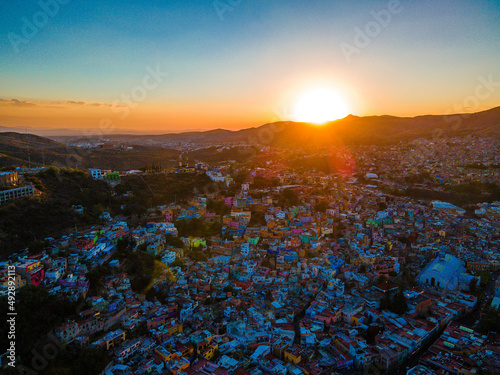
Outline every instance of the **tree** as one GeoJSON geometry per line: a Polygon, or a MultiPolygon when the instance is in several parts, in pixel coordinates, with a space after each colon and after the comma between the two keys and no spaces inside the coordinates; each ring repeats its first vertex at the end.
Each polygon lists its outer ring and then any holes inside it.
{"type": "Polygon", "coordinates": [[[101,373],[109,362],[109,358],[105,351],[95,348],[86,348],[79,352],[77,357],[73,359],[71,367],[71,374],[80,375],[97,375],[101,373]]]}
{"type": "Polygon", "coordinates": [[[481,287],[485,287],[490,281],[492,276],[492,273],[487,271],[482,271],[478,272],[478,277],[479,275],[481,279],[480,284],[481,287]]]}
{"type": "Polygon", "coordinates": [[[381,330],[381,328],[377,326],[371,326],[367,329],[366,334],[366,339],[368,344],[375,344],[375,340],[376,336],[381,330]]]}
{"type": "Polygon", "coordinates": [[[208,200],[207,205],[207,211],[209,212],[213,212],[218,215],[222,216],[227,214],[231,212],[231,207],[225,204],[225,202],[221,200],[208,200]]]}
{"type": "Polygon", "coordinates": [[[175,262],[170,263],[169,267],[185,267],[185,263],[182,259],[178,258],[177,258],[173,261],[175,262]]]}
{"type": "Polygon", "coordinates": [[[311,249],[307,249],[306,252],[305,256],[308,260],[309,259],[317,257],[317,251],[311,249]]]}
{"type": "Polygon", "coordinates": [[[269,258],[266,257],[262,260],[261,265],[262,267],[271,268],[271,263],[269,259],[269,258]]]}
{"type": "Polygon", "coordinates": [[[386,292],[380,301],[380,310],[388,310],[397,314],[400,315],[404,314],[408,309],[406,299],[401,290],[392,295],[386,292]]]}
{"type": "Polygon", "coordinates": [[[130,247],[131,243],[129,239],[125,238],[122,238],[118,240],[116,244],[116,249],[118,252],[122,252],[126,250],[130,247]]]}
{"type": "Polygon", "coordinates": [[[386,283],[388,280],[386,276],[382,275],[380,276],[379,277],[377,281],[379,282],[377,283],[386,283]]]}
{"type": "Polygon", "coordinates": [[[319,212],[325,213],[328,208],[329,207],[328,202],[324,201],[320,201],[315,207],[315,209],[318,213],[319,212]]]}
{"type": "Polygon", "coordinates": [[[30,254],[39,254],[47,249],[49,245],[49,241],[45,240],[36,240],[38,241],[34,241],[28,246],[28,250],[30,254]]]}
{"type": "Polygon", "coordinates": [[[250,221],[249,226],[265,226],[266,224],[265,215],[263,212],[259,211],[252,211],[251,213],[251,217],[250,221]]]}
{"type": "Polygon", "coordinates": [[[281,195],[284,200],[286,201],[289,206],[297,206],[300,202],[295,192],[295,191],[290,188],[286,188],[288,189],[284,189],[281,195]]]}
{"type": "Polygon", "coordinates": [[[172,246],[176,248],[184,248],[184,242],[178,237],[174,237],[172,234],[168,233],[165,236],[165,244],[168,246],[172,246]]]}
{"type": "Polygon", "coordinates": [[[187,255],[192,261],[205,262],[208,260],[208,259],[205,253],[202,251],[196,248],[194,248],[194,249],[188,252],[187,255]]]}
{"type": "Polygon", "coordinates": [[[395,313],[399,315],[403,314],[408,310],[408,306],[406,300],[402,291],[398,291],[395,296],[394,299],[393,303],[390,310],[395,313]]]}
{"type": "Polygon", "coordinates": [[[477,283],[477,279],[475,278],[471,280],[469,287],[469,291],[472,295],[476,295],[478,292],[479,291],[477,283]]]}
{"type": "MultiPolygon", "coordinates": [[[[78,305],[81,301],[74,302],[51,295],[46,289],[32,285],[27,285],[16,292],[16,308],[17,314],[16,321],[20,323],[16,327],[16,346],[19,350],[15,353],[21,356],[21,361],[31,357],[31,349],[35,348],[36,344],[57,325],[62,323],[65,318],[76,314],[78,305]]],[[[4,348],[8,348],[8,326],[6,318],[0,322],[0,347],[4,348]]],[[[0,311],[8,311],[7,296],[0,298],[0,311]]]]}
{"type": "Polygon", "coordinates": [[[252,188],[255,189],[260,189],[269,186],[268,183],[267,179],[261,176],[256,176],[253,180],[252,184],[252,188]]]}
{"type": "Polygon", "coordinates": [[[389,309],[391,302],[391,300],[388,293],[384,293],[384,294],[380,301],[380,308],[381,312],[383,310],[389,309]]]}
{"type": "Polygon", "coordinates": [[[231,285],[229,285],[225,287],[224,286],[223,291],[227,293],[228,292],[234,293],[235,290],[234,289],[231,285]]]}
{"type": "Polygon", "coordinates": [[[496,332],[500,332],[500,308],[497,308],[492,307],[488,308],[482,319],[480,324],[481,328],[484,332],[489,332],[491,331],[496,332]]]}
{"type": "Polygon", "coordinates": [[[386,203],[384,202],[378,202],[378,207],[380,211],[386,210],[388,207],[386,203]]]}

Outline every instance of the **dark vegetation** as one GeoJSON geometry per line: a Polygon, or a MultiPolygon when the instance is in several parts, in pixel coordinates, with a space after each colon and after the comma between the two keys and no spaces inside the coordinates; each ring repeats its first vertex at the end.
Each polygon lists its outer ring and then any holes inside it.
{"type": "MultiPolygon", "coordinates": [[[[155,264],[155,257],[145,252],[145,246],[141,245],[136,251],[132,251],[132,244],[126,239],[122,239],[117,242],[117,249],[114,258],[120,260],[120,273],[126,273],[130,281],[132,289],[140,294],[144,289],[152,281],[155,264]]],[[[87,273],[86,276],[90,283],[89,295],[98,295],[104,286],[103,281],[106,276],[112,275],[114,271],[108,263],[105,263],[97,267],[87,273]]]]}
{"type": "Polygon", "coordinates": [[[196,192],[203,194],[212,187],[213,184],[209,177],[204,174],[187,173],[181,174],[172,174],[158,173],[160,174],[138,175],[133,175],[122,178],[122,182],[115,188],[118,195],[131,191],[133,192],[133,197],[127,199],[127,203],[134,204],[146,208],[154,206],[162,205],[176,201],[179,202],[188,199],[196,192]]]}
{"type": "Polygon", "coordinates": [[[407,303],[402,291],[399,290],[393,293],[386,293],[380,302],[380,311],[385,309],[397,314],[400,315],[404,314],[408,309],[407,303]]]}
{"type": "MultiPolygon", "coordinates": [[[[27,285],[16,292],[16,346],[17,350],[16,354],[20,355],[21,362],[30,368],[31,359],[32,355],[31,350],[35,348],[47,340],[46,335],[56,326],[63,322],[64,317],[77,315],[83,305],[80,301],[74,302],[49,294],[47,290],[41,287],[37,287],[32,285],[27,285]]],[[[9,340],[7,333],[8,327],[6,319],[2,319],[0,323],[0,348],[4,353],[9,340]]],[[[7,297],[0,297],[0,311],[8,311],[7,297]]]]}
{"type": "MultiPolygon", "coordinates": [[[[149,207],[188,199],[197,191],[202,193],[211,186],[211,180],[205,174],[153,174],[141,176],[125,176],[115,190],[117,194],[112,196],[112,191],[106,182],[92,179],[87,172],[68,168],[58,168],[52,167],[35,175],[29,175],[25,178],[43,193],[39,197],[35,196],[14,200],[0,207],[0,257],[28,248],[34,253],[44,250],[46,245],[44,238],[54,237],[76,230],[81,230],[93,225],[103,224],[99,218],[103,211],[111,212],[112,215],[121,214],[127,215],[144,214],[149,207]],[[71,206],[80,204],[85,209],[83,214],[76,213],[71,206]],[[133,197],[123,198],[119,195],[132,190],[133,197]]],[[[209,230],[211,234],[216,230],[215,226],[209,230]]]]}
{"type": "Polygon", "coordinates": [[[225,204],[225,202],[221,200],[208,200],[207,203],[207,212],[214,213],[218,215],[223,216],[230,213],[231,211],[231,207],[225,204]]]}
{"type": "Polygon", "coordinates": [[[44,238],[60,234],[70,229],[79,228],[99,223],[99,217],[111,199],[109,188],[105,182],[92,179],[87,173],[78,170],[68,169],[51,168],[34,176],[28,176],[27,180],[32,181],[36,187],[43,193],[40,197],[30,197],[14,200],[0,207],[0,255],[4,256],[14,251],[18,251],[27,247],[39,248],[44,238]],[[83,215],[77,213],[73,210],[72,205],[81,205],[85,208],[83,215]]]}
{"type": "Polygon", "coordinates": [[[480,327],[483,331],[484,332],[500,332],[500,308],[489,307],[482,318],[480,327]]]}
{"type": "Polygon", "coordinates": [[[208,259],[208,253],[198,248],[195,248],[187,252],[187,255],[190,260],[198,262],[206,262],[208,259]]]}
{"type": "Polygon", "coordinates": [[[448,202],[460,206],[471,205],[483,202],[491,202],[500,200],[500,186],[494,183],[471,182],[447,187],[447,191],[443,191],[426,189],[410,187],[403,191],[395,190],[388,191],[388,193],[398,196],[406,196],[418,200],[438,200],[448,202]]]}
{"type": "Polygon", "coordinates": [[[233,160],[237,162],[243,162],[248,160],[251,155],[251,153],[242,152],[240,148],[231,148],[225,149],[221,151],[217,151],[217,147],[209,147],[209,148],[193,151],[188,153],[189,160],[197,160],[209,163],[213,163],[222,162],[229,160],[233,160]]]}
{"type": "Polygon", "coordinates": [[[253,189],[261,189],[275,187],[280,185],[281,184],[279,179],[275,178],[274,179],[270,179],[260,176],[256,176],[253,180],[251,187],[253,189]]]}
{"type": "Polygon", "coordinates": [[[207,223],[202,219],[195,218],[190,220],[179,220],[175,222],[175,226],[178,231],[178,235],[181,237],[207,237],[214,236],[220,234],[222,227],[222,223],[218,222],[211,223],[207,223]]]}
{"type": "Polygon", "coordinates": [[[346,157],[334,155],[328,156],[295,157],[289,160],[289,166],[296,170],[298,172],[306,173],[309,171],[314,170],[317,172],[322,172],[326,174],[337,173],[354,172],[354,159],[350,157],[346,157]]]}

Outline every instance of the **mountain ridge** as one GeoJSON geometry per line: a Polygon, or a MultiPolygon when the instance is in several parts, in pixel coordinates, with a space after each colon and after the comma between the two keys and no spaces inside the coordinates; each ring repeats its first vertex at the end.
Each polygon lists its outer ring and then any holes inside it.
{"type": "Polygon", "coordinates": [[[75,142],[89,140],[95,142],[100,138],[83,136],[57,137],[43,137],[26,133],[0,132],[0,166],[27,164],[39,165],[43,164],[81,166],[91,166],[103,164],[108,168],[137,168],[152,162],[157,164],[169,158],[171,163],[186,144],[203,147],[210,146],[246,147],[250,146],[260,149],[266,146],[272,146],[285,148],[318,147],[357,144],[388,144],[421,138],[432,139],[439,137],[464,137],[471,136],[500,138],[500,106],[488,110],[470,114],[436,115],[424,115],[412,117],[398,117],[389,115],[360,117],[352,115],[320,126],[299,122],[285,121],[264,124],[260,126],[233,131],[225,129],[214,129],[202,132],[171,133],[159,135],[140,135],[118,134],[102,136],[116,144],[123,143],[134,146],[134,150],[126,153],[115,150],[86,150],[68,144],[75,142]]]}

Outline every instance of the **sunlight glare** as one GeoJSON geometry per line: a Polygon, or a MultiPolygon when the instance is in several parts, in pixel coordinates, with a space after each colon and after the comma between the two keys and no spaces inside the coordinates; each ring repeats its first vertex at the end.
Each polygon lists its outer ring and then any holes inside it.
{"type": "Polygon", "coordinates": [[[294,115],[295,121],[313,123],[311,124],[321,125],[331,121],[346,117],[349,113],[348,107],[345,101],[334,91],[330,89],[316,89],[306,93],[300,97],[295,106],[294,115]]]}

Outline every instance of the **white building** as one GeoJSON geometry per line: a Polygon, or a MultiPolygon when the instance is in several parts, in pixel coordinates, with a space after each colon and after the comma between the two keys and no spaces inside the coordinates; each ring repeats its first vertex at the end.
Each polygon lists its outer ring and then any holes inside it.
{"type": "Polygon", "coordinates": [[[459,259],[449,254],[445,254],[441,253],[420,272],[416,279],[417,283],[428,286],[439,288],[448,291],[452,291],[462,289],[466,289],[474,277],[466,273],[466,270],[459,259]]]}
{"type": "Polygon", "coordinates": [[[0,191],[0,205],[6,203],[7,201],[19,198],[26,196],[29,196],[34,194],[34,189],[32,185],[26,185],[26,186],[18,188],[11,189],[0,191]]]}

